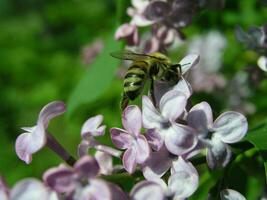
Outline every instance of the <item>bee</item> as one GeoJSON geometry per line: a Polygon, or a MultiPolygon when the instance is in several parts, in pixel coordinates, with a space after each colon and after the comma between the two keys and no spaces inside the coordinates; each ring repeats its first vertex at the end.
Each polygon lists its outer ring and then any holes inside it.
{"type": "Polygon", "coordinates": [[[135,100],[142,92],[145,85],[147,81],[150,81],[150,92],[153,96],[154,81],[166,81],[176,83],[179,81],[182,75],[181,64],[172,64],[170,59],[166,56],[158,52],[149,54],[141,54],[130,51],[120,51],[111,53],[111,56],[123,60],[128,60],[133,61],[128,69],[124,78],[123,87],[123,95],[121,103],[121,109],[123,110],[128,104],[130,100],[135,100]]]}

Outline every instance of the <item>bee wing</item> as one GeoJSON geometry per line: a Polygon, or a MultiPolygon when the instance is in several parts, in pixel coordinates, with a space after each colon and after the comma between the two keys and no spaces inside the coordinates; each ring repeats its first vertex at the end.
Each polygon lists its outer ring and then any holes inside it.
{"type": "Polygon", "coordinates": [[[197,64],[198,64],[199,60],[199,55],[195,54],[190,54],[188,55],[181,60],[179,64],[181,65],[181,69],[183,75],[184,74],[191,68],[197,64]]]}
{"type": "Polygon", "coordinates": [[[110,55],[115,58],[117,58],[123,60],[142,60],[150,58],[156,58],[154,57],[149,55],[136,53],[131,51],[125,50],[124,51],[120,51],[112,52],[110,55]]]}

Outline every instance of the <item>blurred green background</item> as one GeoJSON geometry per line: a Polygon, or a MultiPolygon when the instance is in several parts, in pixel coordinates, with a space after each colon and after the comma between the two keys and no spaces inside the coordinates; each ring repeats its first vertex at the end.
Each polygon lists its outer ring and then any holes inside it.
{"type": "MultiPolygon", "coordinates": [[[[60,163],[60,159],[46,148],[34,155],[32,163],[28,166],[18,159],[14,150],[15,139],[22,131],[20,127],[35,125],[39,110],[46,104],[54,100],[62,100],[68,103],[69,111],[63,116],[52,121],[49,128],[53,134],[72,154],[76,156],[76,148],[80,141],[80,128],[86,119],[96,114],[103,114],[105,124],[109,127],[120,125],[120,113],[119,105],[122,88],[122,81],[116,75],[119,63],[107,54],[123,47],[123,43],[114,41],[113,37],[116,27],[129,20],[125,13],[131,1],[117,0],[42,0],[38,1],[28,0],[0,0],[0,89],[1,93],[0,104],[0,174],[4,176],[9,184],[12,185],[21,178],[31,176],[40,178],[45,170],[60,163]],[[84,49],[97,40],[103,41],[104,46],[103,50],[92,65],[85,64],[83,56],[84,49]]],[[[267,22],[267,7],[264,7],[260,0],[246,0],[234,1],[228,0],[224,9],[219,11],[209,10],[203,11],[196,16],[191,26],[184,30],[189,40],[194,36],[206,33],[210,30],[219,30],[227,39],[228,44],[223,54],[223,62],[221,71],[227,79],[231,79],[236,72],[249,65],[257,68],[256,62],[259,55],[254,52],[246,50],[243,45],[237,42],[234,35],[234,28],[239,25],[246,29],[250,26],[260,26],[267,22]]],[[[256,105],[256,112],[252,116],[248,116],[251,127],[265,118],[267,105],[267,81],[263,80],[258,86],[250,85],[253,95],[248,99],[256,105]]],[[[210,102],[216,115],[227,108],[227,101],[219,96],[203,93],[197,93],[193,99],[194,103],[203,100],[210,102]]],[[[171,54],[180,58],[186,54],[184,46],[171,54]]],[[[110,143],[107,130],[104,142],[110,143]]]]}

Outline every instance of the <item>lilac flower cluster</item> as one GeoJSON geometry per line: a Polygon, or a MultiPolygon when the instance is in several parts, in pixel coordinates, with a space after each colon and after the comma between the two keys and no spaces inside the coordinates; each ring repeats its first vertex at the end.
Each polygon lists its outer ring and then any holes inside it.
{"type": "MultiPolygon", "coordinates": [[[[192,93],[192,87],[183,77],[175,86],[161,87],[159,82],[155,88],[155,103],[150,96],[143,95],[142,100],[142,110],[136,105],[129,105],[122,113],[122,128],[115,127],[110,129],[111,141],[121,151],[105,145],[95,139],[104,135],[106,127],[103,123],[103,116],[99,115],[89,118],[83,125],[81,131],[82,140],[78,147],[78,161],[69,155],[46,130],[51,119],[65,112],[65,103],[58,101],[50,103],[43,108],[39,115],[36,126],[22,129],[28,131],[20,135],[16,142],[16,151],[19,158],[29,164],[32,159],[32,155],[45,146],[50,147],[70,165],[63,164],[47,170],[44,174],[42,182],[35,179],[26,179],[19,182],[11,189],[7,187],[4,181],[0,178],[0,199],[9,200],[24,200],[28,199],[51,200],[63,199],[70,200],[79,200],[94,199],[98,200],[125,199],[141,200],[150,199],[162,200],[167,199],[185,199],[189,197],[197,190],[199,182],[199,175],[197,170],[191,162],[192,158],[206,153],[207,166],[211,169],[224,168],[231,159],[231,149],[230,144],[240,141],[246,134],[248,127],[247,119],[240,113],[231,111],[225,112],[214,120],[211,107],[207,102],[201,102],[189,108],[190,97],[192,93]],[[136,170],[141,171],[145,180],[138,182],[128,194],[118,186],[104,179],[108,176],[114,176],[124,170],[131,176],[136,170]],[[122,159],[122,165],[113,165],[113,156],[122,159]],[[91,147],[96,150],[95,156],[89,156],[88,151],[91,147]]],[[[221,199],[246,199],[239,193],[230,189],[221,191],[221,199]]],[[[198,55],[189,55],[180,62],[191,63],[191,65],[182,65],[184,73],[199,62],[198,55]]]]}

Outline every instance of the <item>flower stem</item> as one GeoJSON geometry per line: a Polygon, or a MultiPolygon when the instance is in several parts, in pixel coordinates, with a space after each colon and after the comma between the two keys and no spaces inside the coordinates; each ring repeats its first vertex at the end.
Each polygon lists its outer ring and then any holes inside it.
{"type": "Polygon", "coordinates": [[[73,166],[76,161],[76,159],[69,153],[64,148],[52,135],[47,132],[47,141],[46,146],[52,150],[53,151],[68,164],[71,166],[73,166]]]}

